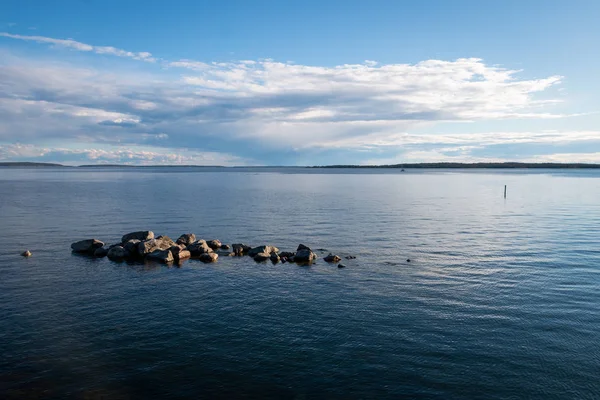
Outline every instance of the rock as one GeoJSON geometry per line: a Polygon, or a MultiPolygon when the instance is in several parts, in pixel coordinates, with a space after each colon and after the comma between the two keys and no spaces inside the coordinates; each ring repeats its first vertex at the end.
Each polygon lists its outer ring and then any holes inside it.
{"type": "Polygon", "coordinates": [[[32,253],[28,250],[25,251],[20,254],[20,255],[24,257],[31,257],[32,255],[32,253]]]}
{"type": "Polygon", "coordinates": [[[328,256],[324,257],[324,261],[328,262],[329,263],[336,263],[341,261],[341,257],[334,255],[330,253],[328,256]]]}
{"type": "Polygon", "coordinates": [[[185,248],[181,249],[180,245],[175,245],[170,248],[171,252],[175,261],[178,262],[181,260],[186,259],[191,257],[191,253],[186,249],[185,248]]]}
{"type": "Polygon", "coordinates": [[[347,260],[356,259],[356,257],[351,255],[349,255],[345,257],[347,260]]]}
{"type": "Polygon", "coordinates": [[[251,250],[251,247],[244,244],[237,243],[232,245],[233,251],[236,256],[241,256],[247,253],[251,250]]]}
{"type": "Polygon", "coordinates": [[[407,259],[406,262],[411,262],[411,260],[409,259],[407,259]]]}
{"type": "Polygon", "coordinates": [[[262,252],[257,254],[253,257],[255,261],[260,262],[268,260],[270,258],[270,254],[262,252]]]}
{"type": "Polygon", "coordinates": [[[121,260],[127,257],[129,255],[128,254],[125,249],[121,246],[116,246],[107,251],[107,255],[109,259],[114,260],[121,260]]]}
{"type": "Polygon", "coordinates": [[[280,252],[279,255],[282,258],[286,257],[284,258],[294,257],[296,253],[294,252],[280,252]]]}
{"type": "Polygon", "coordinates": [[[131,239],[122,245],[122,246],[126,251],[132,254],[136,254],[137,252],[137,248],[139,244],[141,241],[138,239],[131,239]]]}
{"type": "Polygon", "coordinates": [[[132,239],[136,239],[141,241],[145,241],[150,240],[155,238],[154,233],[151,231],[139,231],[135,232],[132,232],[127,234],[122,237],[121,242],[122,244],[126,243],[130,240],[132,239]]]}
{"type": "Polygon", "coordinates": [[[71,244],[71,248],[73,252],[80,253],[86,253],[93,254],[95,251],[97,249],[104,246],[103,242],[96,239],[88,239],[86,240],[79,241],[71,244]]]}
{"type": "Polygon", "coordinates": [[[215,239],[207,242],[207,244],[211,249],[215,250],[220,249],[222,244],[219,240],[215,239]]]}
{"type": "Polygon", "coordinates": [[[177,244],[183,244],[186,246],[191,244],[196,241],[196,237],[195,234],[191,233],[187,233],[180,236],[176,241],[177,244]]]}
{"type": "Polygon", "coordinates": [[[169,250],[171,249],[164,250],[156,249],[147,255],[147,259],[151,260],[155,260],[164,263],[169,263],[174,261],[173,253],[169,250]]]}
{"type": "Polygon", "coordinates": [[[286,263],[287,262],[287,258],[286,257],[282,257],[281,259],[280,257],[280,260],[282,263],[286,263]]]}
{"type": "Polygon", "coordinates": [[[137,253],[143,257],[156,250],[167,250],[176,244],[167,236],[159,236],[158,238],[145,241],[138,243],[137,253]]]}
{"type": "Polygon", "coordinates": [[[207,244],[205,240],[199,240],[195,242],[186,247],[188,251],[190,251],[191,254],[194,258],[203,254],[210,253],[213,251],[207,244]]]}
{"type": "Polygon", "coordinates": [[[298,249],[297,247],[297,252],[301,250],[308,250],[312,251],[309,247],[302,244],[299,244],[298,249]]]}
{"type": "Polygon", "coordinates": [[[297,263],[312,263],[317,257],[317,255],[309,249],[299,249],[296,253],[294,260],[297,263]]]}
{"type": "Polygon", "coordinates": [[[220,248],[222,250],[230,250],[231,248],[230,246],[226,244],[222,244],[220,248]]]}
{"type": "Polygon", "coordinates": [[[275,264],[279,262],[280,260],[280,258],[278,254],[276,253],[271,253],[270,258],[271,262],[275,264]]]}
{"type": "Polygon", "coordinates": [[[345,268],[346,266],[345,265],[340,263],[339,265],[338,263],[338,268],[345,268]]]}
{"type": "Polygon", "coordinates": [[[106,257],[110,249],[103,247],[100,248],[96,249],[94,253],[94,256],[100,258],[106,257]]]}
{"type": "Polygon", "coordinates": [[[215,252],[211,252],[209,253],[204,253],[200,255],[199,260],[205,263],[211,263],[216,262],[218,258],[218,254],[214,253],[215,252]]]}
{"type": "Polygon", "coordinates": [[[220,256],[227,256],[227,257],[231,256],[235,256],[235,253],[227,250],[222,250],[220,249],[215,252],[220,256]]]}
{"type": "Polygon", "coordinates": [[[273,246],[269,246],[267,245],[265,246],[259,246],[251,249],[248,253],[249,257],[253,257],[260,253],[265,253],[269,255],[274,252],[277,253],[279,252],[279,249],[273,246]]]}

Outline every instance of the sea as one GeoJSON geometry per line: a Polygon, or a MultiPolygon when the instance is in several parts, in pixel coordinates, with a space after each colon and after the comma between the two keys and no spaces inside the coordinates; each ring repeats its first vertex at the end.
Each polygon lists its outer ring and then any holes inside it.
{"type": "Polygon", "coordinates": [[[171,167],[101,168],[0,168],[0,398],[5,399],[184,399],[188,398],[333,399],[600,399],[600,170],[443,170],[171,167]],[[145,229],[174,238],[190,231],[200,238],[252,245],[273,245],[284,251],[294,251],[300,243],[311,247],[320,257],[313,265],[258,263],[249,258],[221,256],[214,265],[191,260],[179,265],[108,261],[70,253],[71,242],[94,237],[108,244],[119,242],[122,234],[145,229]],[[322,261],[329,252],[341,256],[345,269],[322,261]],[[28,259],[19,255],[26,249],[33,253],[28,259]]]}

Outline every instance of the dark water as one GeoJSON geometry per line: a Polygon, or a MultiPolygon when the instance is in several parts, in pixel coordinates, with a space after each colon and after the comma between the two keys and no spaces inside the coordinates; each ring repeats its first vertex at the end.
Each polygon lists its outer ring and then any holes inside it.
{"type": "Polygon", "coordinates": [[[389,171],[253,170],[68,170],[0,169],[0,398],[338,398],[600,398],[600,171],[522,171],[500,172],[389,171]],[[115,243],[123,233],[144,228],[173,237],[190,231],[205,239],[218,238],[227,243],[274,244],[283,250],[293,250],[300,242],[343,255],[357,255],[343,270],[320,261],[312,266],[258,264],[247,258],[221,258],[212,266],[191,260],[179,268],[154,265],[129,265],[71,255],[69,245],[75,240],[92,237],[115,243]],[[18,256],[26,247],[34,253],[30,260],[18,256]],[[509,198],[501,196],[506,183],[509,198]]]}

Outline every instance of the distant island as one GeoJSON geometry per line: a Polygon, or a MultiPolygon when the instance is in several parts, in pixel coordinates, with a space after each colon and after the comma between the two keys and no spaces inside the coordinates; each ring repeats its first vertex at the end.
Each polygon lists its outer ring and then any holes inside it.
{"type": "MultiPolygon", "coordinates": [[[[273,166],[233,167],[236,168],[315,168],[338,169],[600,169],[600,164],[578,163],[522,163],[518,162],[474,163],[464,163],[440,162],[438,163],[417,163],[385,165],[334,165],[312,166],[273,166]]],[[[182,165],[146,165],[142,166],[113,164],[97,164],[74,166],[69,166],[56,163],[22,162],[0,162],[0,167],[18,167],[41,168],[47,167],[72,168],[187,168],[233,168],[224,166],[182,165]]]]}

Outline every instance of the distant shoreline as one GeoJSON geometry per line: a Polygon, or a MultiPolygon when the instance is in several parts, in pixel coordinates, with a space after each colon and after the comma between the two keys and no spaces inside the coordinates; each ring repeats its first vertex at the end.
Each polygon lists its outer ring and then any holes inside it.
{"type": "Polygon", "coordinates": [[[0,162],[0,167],[11,167],[16,168],[20,167],[35,168],[191,168],[279,168],[342,169],[600,169],[600,164],[576,163],[520,163],[516,162],[494,163],[451,163],[447,162],[433,163],[417,163],[385,165],[334,165],[312,166],[236,166],[232,167],[213,165],[215,166],[191,165],[133,165],[103,164],[71,166],[55,163],[23,162],[0,162]]]}

